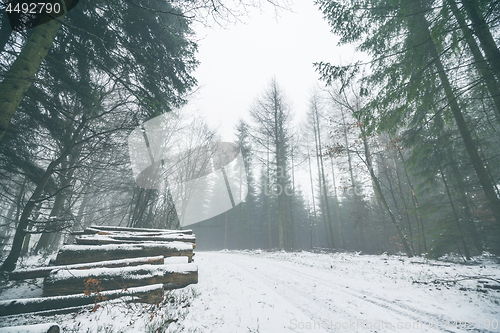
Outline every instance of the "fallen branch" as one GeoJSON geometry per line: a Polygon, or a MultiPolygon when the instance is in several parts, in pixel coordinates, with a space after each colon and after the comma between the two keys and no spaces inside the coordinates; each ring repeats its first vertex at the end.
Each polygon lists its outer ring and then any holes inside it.
{"type": "Polygon", "coordinates": [[[426,262],[410,261],[410,263],[415,264],[420,264],[424,265],[437,266],[449,267],[452,265],[450,264],[438,264],[426,262]]]}
{"type": "MultiPolygon", "coordinates": [[[[435,279],[431,281],[412,281],[415,283],[429,284],[430,283],[439,284],[437,283],[443,284],[447,283],[451,284],[455,284],[461,281],[472,280],[487,280],[495,282],[500,284],[500,280],[498,279],[492,278],[488,276],[472,276],[458,275],[456,279],[435,279]]],[[[497,289],[494,285],[492,289],[497,289]]]]}

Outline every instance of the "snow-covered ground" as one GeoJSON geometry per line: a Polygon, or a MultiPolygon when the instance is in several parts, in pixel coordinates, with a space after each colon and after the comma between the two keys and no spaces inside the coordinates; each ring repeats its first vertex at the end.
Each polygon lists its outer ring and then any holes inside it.
{"type": "MultiPolygon", "coordinates": [[[[93,312],[45,317],[27,315],[22,317],[0,317],[0,326],[31,322],[59,322],[67,332],[147,332],[163,327],[166,332],[232,332],[467,332],[500,332],[500,290],[490,289],[483,285],[500,285],[500,262],[486,255],[475,258],[475,264],[471,265],[385,255],[362,255],[354,253],[333,253],[240,251],[197,252],[195,258],[199,271],[199,284],[171,292],[170,297],[160,307],[132,305],[121,302],[105,305],[93,312]]],[[[11,298],[22,290],[26,290],[26,297],[36,297],[39,284],[12,286],[0,295],[0,299],[11,298]]]]}

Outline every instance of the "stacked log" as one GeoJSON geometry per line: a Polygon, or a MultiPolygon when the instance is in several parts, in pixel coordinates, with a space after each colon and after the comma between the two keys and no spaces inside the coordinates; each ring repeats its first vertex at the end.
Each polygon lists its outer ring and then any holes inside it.
{"type": "Polygon", "coordinates": [[[76,233],[75,244],[65,245],[59,250],[53,266],[13,271],[9,276],[11,280],[17,280],[37,278],[44,278],[43,297],[39,299],[25,299],[4,301],[0,301],[0,316],[5,315],[47,310],[54,311],[61,309],[81,306],[108,299],[131,295],[138,301],[148,303],[157,303],[161,300],[165,289],[178,289],[198,282],[197,266],[193,263],[194,249],[196,239],[191,230],[176,230],[146,229],[106,226],[92,226],[76,233]],[[175,257],[185,257],[184,264],[172,263],[175,257]],[[93,283],[96,290],[89,288],[89,281],[93,283]]]}
{"type": "Polygon", "coordinates": [[[81,293],[64,296],[59,296],[10,300],[0,301],[0,312],[2,316],[26,313],[68,308],[94,304],[104,299],[111,300],[122,297],[127,296],[133,297],[134,299],[143,303],[155,304],[161,301],[164,293],[163,284],[156,284],[147,286],[132,288],[126,290],[120,289],[105,291],[88,295],[81,293]]]}
{"type": "Polygon", "coordinates": [[[84,291],[86,290],[85,281],[90,278],[98,281],[98,287],[102,290],[127,289],[133,287],[156,284],[161,283],[167,289],[178,289],[197,282],[198,278],[196,265],[190,264],[181,264],[177,265],[147,265],[119,268],[96,268],[85,270],[66,270],[52,271],[49,277],[44,280],[43,296],[69,295],[84,291]]]}
{"type": "Polygon", "coordinates": [[[164,256],[156,256],[154,257],[143,257],[127,259],[97,262],[59,266],[53,266],[41,267],[30,269],[22,269],[11,272],[9,275],[9,280],[20,280],[40,278],[49,276],[51,271],[66,270],[76,269],[77,270],[104,267],[120,267],[144,265],[146,264],[153,265],[164,265],[164,256]]]}
{"type": "Polygon", "coordinates": [[[114,260],[129,258],[157,256],[171,257],[178,256],[184,256],[188,257],[188,262],[192,262],[193,252],[192,243],[176,242],[159,242],[157,243],[151,242],[149,243],[125,244],[82,245],[64,245],[58,252],[55,262],[56,265],[65,265],[81,263],[87,263],[99,261],[114,260]]]}
{"type": "Polygon", "coordinates": [[[9,327],[0,328],[0,333],[59,333],[60,331],[59,325],[55,323],[48,323],[44,324],[41,324],[21,326],[9,327]]]}
{"type": "Polygon", "coordinates": [[[92,226],[87,228],[76,237],[74,245],[64,245],[59,251],[55,260],[55,264],[60,266],[67,265],[65,269],[52,270],[44,281],[43,296],[65,295],[83,292],[85,279],[90,278],[98,280],[103,291],[121,288],[127,288],[162,283],[166,289],[177,289],[197,282],[197,266],[188,263],[192,262],[194,245],[196,239],[190,230],[178,231],[174,230],[146,229],[107,226],[92,226]],[[166,258],[171,257],[187,257],[188,264],[182,265],[154,265],[143,263],[139,265],[115,266],[121,260],[133,260],[138,257],[155,258],[159,256],[166,258]],[[85,271],[81,271],[82,266],[77,267],[73,265],[91,264],[95,267],[86,267],[85,271]]]}

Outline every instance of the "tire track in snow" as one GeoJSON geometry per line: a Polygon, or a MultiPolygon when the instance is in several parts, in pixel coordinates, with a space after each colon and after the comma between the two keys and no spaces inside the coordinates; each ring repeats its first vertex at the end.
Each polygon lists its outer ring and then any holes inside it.
{"type": "MultiPolygon", "coordinates": [[[[201,293],[193,302],[190,312],[184,322],[189,329],[199,328],[201,332],[226,333],[253,332],[265,333],[298,332],[303,333],[312,331],[290,326],[290,320],[296,318],[301,321],[309,320],[294,304],[288,301],[276,291],[274,287],[260,277],[248,272],[245,268],[226,260],[224,255],[216,253],[208,253],[198,252],[196,258],[199,270],[199,283],[195,287],[201,293]]],[[[325,333],[325,330],[316,330],[317,333],[325,333]]]]}
{"type": "MultiPolygon", "coordinates": [[[[329,272],[314,267],[314,272],[322,275],[322,277],[317,276],[304,266],[299,266],[295,263],[266,258],[252,257],[244,254],[226,253],[213,253],[218,260],[222,260],[245,271],[248,275],[261,280],[263,284],[273,287],[281,295],[311,319],[310,323],[321,323],[325,320],[332,325],[322,327],[329,332],[347,331],[344,329],[336,329],[332,323],[339,324],[355,322],[354,331],[366,332],[371,331],[376,332],[385,331],[390,332],[403,331],[401,329],[384,326],[380,329],[360,328],[357,320],[365,320],[373,325],[377,323],[422,323],[427,332],[462,332],[466,330],[448,328],[440,325],[435,329],[436,318],[440,324],[454,319],[418,309],[403,303],[396,303],[363,290],[357,290],[351,287],[334,282],[334,277],[324,278],[329,272]],[[321,289],[317,293],[314,289],[321,289]]],[[[414,329],[402,329],[406,332],[422,332],[422,327],[414,329]]],[[[484,332],[492,332],[484,329],[470,329],[465,331],[484,332]]],[[[353,325],[346,326],[352,331],[353,325]]]]}

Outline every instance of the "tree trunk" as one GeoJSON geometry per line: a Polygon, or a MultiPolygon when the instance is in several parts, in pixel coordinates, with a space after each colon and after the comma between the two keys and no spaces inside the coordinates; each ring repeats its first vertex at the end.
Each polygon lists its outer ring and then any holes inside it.
{"type": "Polygon", "coordinates": [[[413,257],[414,255],[408,243],[408,242],[399,225],[388,205],[383,194],[380,184],[373,170],[370,151],[367,143],[366,136],[362,127],[362,138],[364,146],[365,152],[365,163],[369,171],[372,180],[378,193],[380,199],[384,207],[389,215],[392,222],[396,230],[402,244],[408,257],[413,257]]]}
{"type": "Polygon", "coordinates": [[[470,19],[471,20],[475,35],[477,36],[481,44],[481,48],[482,48],[486,56],[488,62],[490,63],[492,71],[494,72],[497,78],[497,81],[500,81],[500,51],[497,46],[494,39],[484,18],[480,12],[478,7],[479,5],[477,1],[473,0],[462,0],[462,3],[467,12],[470,19]]]}
{"type": "Polygon", "coordinates": [[[379,195],[377,190],[373,179],[371,177],[372,190],[373,188],[375,200],[377,213],[377,217],[379,222],[380,240],[380,249],[381,253],[385,251],[385,225],[383,221],[384,217],[383,216],[383,210],[381,206],[379,195]]]}
{"type": "Polygon", "coordinates": [[[5,46],[10,38],[12,31],[9,18],[6,10],[3,10],[1,16],[2,14],[2,21],[0,31],[0,53],[1,53],[5,50],[5,46]]]}
{"type": "Polygon", "coordinates": [[[345,241],[342,235],[342,227],[340,215],[340,210],[337,192],[335,176],[333,158],[330,158],[332,173],[333,185],[334,193],[334,197],[336,208],[337,222],[337,226],[339,237],[339,241],[343,249],[347,248],[346,247],[345,241]]]}
{"type": "Polygon", "coordinates": [[[56,166],[60,164],[70,153],[76,141],[80,136],[80,135],[86,122],[85,116],[76,130],[70,143],[67,149],[63,152],[59,158],[51,162],[24,208],[15,233],[11,250],[8,256],[2,265],[1,270],[6,271],[11,271],[15,269],[17,260],[18,260],[26,233],[25,231],[29,223],[29,218],[39,198],[43,192],[45,187],[53,173],[56,166]]]}
{"type": "MultiPolygon", "coordinates": [[[[319,237],[317,229],[317,216],[315,202],[315,197],[313,181],[312,174],[312,169],[311,167],[310,154],[308,149],[308,156],[309,170],[311,189],[312,199],[313,207],[314,225],[316,230],[317,244],[319,247],[319,237]]],[[[312,247],[312,237],[311,239],[311,249],[312,247]]]]}
{"type": "MultiPolygon", "coordinates": [[[[64,205],[66,199],[65,188],[69,185],[70,181],[70,177],[66,177],[65,173],[67,172],[67,161],[63,160],[61,163],[61,170],[59,175],[61,182],[61,186],[60,191],[56,194],[53,207],[49,216],[55,218],[59,217],[64,205]]],[[[44,250],[48,250],[51,248],[55,248],[58,244],[54,244],[57,239],[57,243],[59,239],[55,234],[60,232],[51,232],[44,232],[41,236],[35,248],[34,252],[39,253],[44,250]]],[[[48,229],[53,226],[46,225],[45,227],[48,229]]]]}
{"type": "Polygon", "coordinates": [[[322,149],[321,136],[321,132],[319,124],[319,120],[318,111],[315,106],[314,112],[315,110],[316,125],[317,129],[319,157],[321,169],[321,178],[323,186],[322,185],[325,200],[325,204],[327,216],[329,236],[331,240],[331,247],[334,249],[335,245],[333,233],[333,227],[331,218],[328,198],[327,191],[327,183],[326,183],[324,167],[322,149]]]}
{"type": "Polygon", "coordinates": [[[58,18],[37,26],[33,28],[32,33],[22,50],[6,74],[4,79],[0,84],[0,141],[1,141],[16,110],[28,89],[32,83],[39,68],[43,60],[47,54],[55,38],[65,16],[64,14],[58,18]]]}
{"type": "MultiPolygon", "coordinates": [[[[472,31],[468,27],[462,14],[457,7],[454,0],[448,0],[447,2],[451,9],[460,27],[473,56],[475,65],[486,84],[488,90],[493,100],[497,110],[497,119],[500,123],[500,89],[493,72],[484,58],[478,45],[472,34],[472,31]]],[[[500,80],[499,76],[497,80],[500,80]]]]}
{"type": "MultiPolygon", "coordinates": [[[[420,26],[423,30],[429,43],[429,49],[432,56],[445,92],[450,107],[471,162],[474,168],[491,210],[496,222],[500,224],[500,200],[496,194],[491,180],[484,166],[483,161],[479,155],[477,147],[471,135],[470,131],[464,118],[462,112],[445,71],[429,29],[429,25],[426,19],[423,15],[419,15],[421,22],[420,26]]],[[[500,60],[500,55],[498,59],[500,60]]]]}
{"type": "MultiPolygon", "coordinates": [[[[423,247],[424,251],[427,252],[427,248],[424,230],[424,227],[417,198],[411,181],[410,180],[409,175],[407,171],[406,166],[403,155],[402,154],[400,150],[398,150],[398,152],[402,161],[403,166],[406,178],[410,188],[412,196],[413,203],[415,207],[417,216],[417,224],[419,227],[419,238],[422,239],[423,247]]],[[[419,252],[419,256],[421,254],[420,250],[419,252]]]]}
{"type": "Polygon", "coordinates": [[[462,207],[465,217],[464,222],[465,220],[466,229],[469,233],[468,236],[470,236],[474,245],[480,254],[483,252],[482,242],[476,228],[470,207],[469,200],[468,196],[465,190],[464,178],[455,161],[453,152],[450,146],[447,153],[451,162],[449,163],[453,177],[452,180],[455,185],[455,190],[459,198],[459,202],[462,207]]]}
{"type": "Polygon", "coordinates": [[[401,198],[404,208],[404,214],[406,218],[408,225],[408,230],[410,238],[409,241],[413,253],[415,253],[413,234],[412,226],[409,214],[409,209],[407,205],[402,186],[398,170],[397,162],[397,158],[394,154],[393,156],[393,160],[395,169],[396,179],[397,184],[401,198]]]}
{"type": "Polygon", "coordinates": [[[398,219],[398,220],[402,220],[403,215],[400,208],[399,209],[399,204],[394,193],[395,191],[392,184],[394,183],[392,172],[389,172],[389,167],[385,160],[383,158],[381,159],[383,166],[383,168],[386,180],[389,188],[389,192],[392,199],[399,218],[398,219]]]}
{"type": "Polygon", "coordinates": [[[341,111],[342,119],[344,130],[344,136],[348,160],[349,172],[354,199],[355,205],[355,223],[354,223],[357,233],[357,237],[358,247],[364,250],[365,248],[363,223],[361,213],[360,204],[357,193],[354,175],[353,172],[351,156],[349,148],[348,138],[347,133],[347,128],[344,111],[341,106],[341,111]]]}
{"type": "Polygon", "coordinates": [[[73,225],[71,234],[69,234],[65,242],[67,244],[72,244],[74,240],[75,236],[74,233],[76,230],[83,229],[83,220],[84,212],[86,208],[90,195],[86,193],[86,192],[88,188],[86,185],[83,189],[83,198],[78,209],[78,211],[75,218],[75,222],[73,225]]]}
{"type": "Polygon", "coordinates": [[[282,134],[282,130],[281,107],[277,93],[276,86],[273,86],[273,114],[274,118],[273,129],[273,138],[275,145],[275,149],[274,153],[276,162],[276,173],[278,188],[277,201],[278,199],[278,231],[279,249],[282,250],[285,248],[285,234],[287,234],[286,203],[285,193],[286,179],[286,169],[284,153],[284,144],[282,134]]]}
{"type": "Polygon", "coordinates": [[[292,182],[292,195],[289,195],[290,199],[289,205],[290,217],[289,233],[288,238],[289,238],[290,248],[293,249],[296,247],[296,242],[295,238],[296,234],[295,226],[296,228],[295,221],[295,206],[296,208],[295,201],[295,180],[294,157],[294,148],[292,144],[291,151],[291,160],[292,182]]]}
{"type": "Polygon", "coordinates": [[[314,127],[315,148],[316,152],[316,159],[318,171],[319,192],[320,196],[320,201],[322,216],[325,232],[325,238],[327,243],[327,247],[333,248],[332,241],[330,237],[330,233],[328,231],[328,222],[326,216],[326,206],[325,202],[327,198],[324,197],[323,187],[321,179],[321,171],[319,159],[321,158],[318,147],[317,138],[317,130],[315,124],[314,127]]]}
{"type": "Polygon", "coordinates": [[[10,236],[10,230],[13,223],[11,222],[17,222],[21,208],[21,204],[25,193],[25,188],[27,181],[27,177],[24,177],[23,182],[14,200],[9,209],[5,218],[6,222],[7,222],[5,226],[3,226],[1,235],[2,239],[1,239],[0,251],[2,252],[7,243],[10,236]],[[13,219],[15,212],[17,218],[13,219]]]}
{"type": "MultiPolygon", "coordinates": [[[[454,218],[458,232],[460,240],[464,249],[465,254],[467,260],[470,260],[470,252],[466,244],[464,236],[462,229],[460,225],[459,217],[452,199],[451,195],[446,179],[442,170],[441,166],[439,164],[439,172],[445,186],[446,191],[452,210],[454,218]]],[[[457,246],[460,253],[460,249],[457,243],[457,246]]]]}
{"type": "MultiPolygon", "coordinates": [[[[268,233],[269,245],[269,249],[272,249],[272,230],[271,225],[270,204],[270,193],[269,189],[270,177],[270,154],[269,149],[267,149],[266,153],[266,169],[267,177],[265,181],[265,186],[267,186],[268,190],[267,201],[267,205],[268,233]]],[[[269,138],[267,141],[267,147],[269,147],[269,138]]]]}

